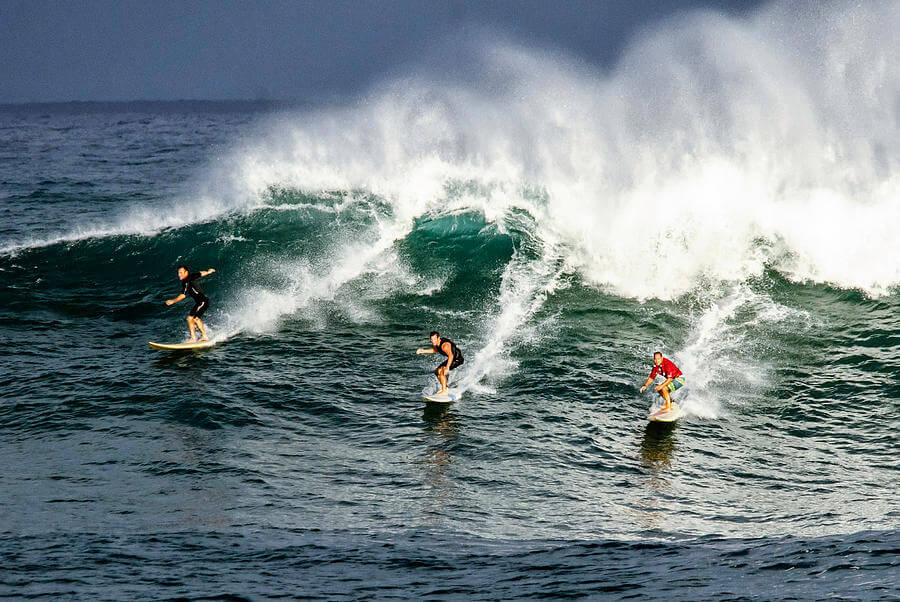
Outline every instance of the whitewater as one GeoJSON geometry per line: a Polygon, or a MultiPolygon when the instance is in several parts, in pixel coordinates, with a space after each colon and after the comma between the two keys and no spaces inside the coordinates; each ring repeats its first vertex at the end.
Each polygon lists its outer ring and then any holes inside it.
{"type": "Polygon", "coordinates": [[[368,273],[397,279],[397,288],[432,290],[436,283],[417,281],[394,253],[395,244],[415,230],[418,219],[472,212],[480,215],[500,233],[521,226],[525,247],[507,266],[493,313],[485,317],[470,387],[492,372],[504,349],[530,337],[527,326],[546,298],[572,273],[602,291],[634,298],[671,300],[702,291],[715,315],[723,312],[715,297],[733,303],[733,286],[773,269],[796,283],[826,283],[876,296],[886,294],[900,281],[900,245],[891,225],[899,222],[897,79],[896,7],[888,3],[849,8],[835,3],[805,6],[798,21],[791,4],[775,4],[744,21],[709,13],[690,13],[638,35],[608,72],[557,53],[530,49],[486,32],[470,32],[462,59],[455,48],[458,71],[472,73],[461,81],[433,76],[428,67],[445,63],[445,46],[416,66],[412,75],[383,84],[351,106],[275,117],[247,142],[237,146],[190,197],[165,213],[144,210],[130,214],[111,229],[85,229],[55,239],[150,232],[216,218],[225,212],[280,207],[276,190],[290,190],[315,197],[344,190],[342,204],[323,209],[372,215],[366,227],[336,232],[323,254],[285,263],[281,257],[262,269],[288,277],[284,288],[251,288],[231,303],[224,335],[269,329],[317,299],[331,299],[342,286],[368,273]]]}

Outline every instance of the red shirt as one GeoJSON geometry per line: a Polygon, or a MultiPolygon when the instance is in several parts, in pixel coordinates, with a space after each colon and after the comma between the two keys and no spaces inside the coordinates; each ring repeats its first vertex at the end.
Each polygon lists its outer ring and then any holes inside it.
{"type": "Polygon", "coordinates": [[[665,379],[681,377],[682,373],[675,364],[665,357],[659,366],[654,366],[650,376],[651,380],[658,375],[662,375],[665,379]]]}

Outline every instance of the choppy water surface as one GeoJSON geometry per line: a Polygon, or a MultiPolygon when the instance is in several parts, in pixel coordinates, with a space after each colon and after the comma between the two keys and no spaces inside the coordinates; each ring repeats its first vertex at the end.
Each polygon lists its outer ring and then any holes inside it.
{"type": "MultiPolygon", "coordinates": [[[[698,16],[641,38],[611,76],[594,76],[536,53],[500,48],[493,59],[511,89],[499,98],[422,79],[387,86],[359,106],[317,109],[199,103],[5,107],[0,114],[0,447],[6,466],[0,478],[0,591],[6,595],[121,599],[218,596],[416,597],[645,596],[664,598],[897,598],[897,435],[900,353],[897,242],[897,123],[889,117],[897,76],[888,73],[853,107],[812,94],[822,82],[807,76],[781,79],[774,114],[755,122],[738,101],[759,97],[715,76],[724,57],[695,53],[687,75],[713,86],[713,100],[646,98],[647,115],[614,103],[610,90],[639,95],[642,72],[665,86],[678,70],[645,66],[661,47],[677,52],[693,35],[771,37],[776,23],[763,14],[739,23],[698,16]],[[214,302],[206,317],[219,345],[189,355],[152,352],[145,341],[183,339],[187,302],[168,309],[162,301],[177,295],[176,265],[218,270],[202,282],[214,302]],[[689,415],[672,427],[645,422],[653,397],[637,393],[657,348],[681,366],[689,385],[677,393],[689,415]],[[446,409],[422,404],[436,358],[414,355],[434,327],[457,341],[467,358],[455,381],[465,397],[446,409]],[[809,94],[803,119],[772,124],[802,92],[809,94]],[[712,113],[731,136],[699,126],[712,113]],[[685,147],[673,148],[665,133],[676,131],[685,147]],[[832,155],[808,152],[829,143],[832,155]]],[[[877,8],[858,11],[859,40],[896,54],[896,40],[881,39],[877,8]]],[[[805,25],[833,50],[842,44],[815,19],[805,25]]],[[[775,59],[756,47],[741,56],[750,63],[775,59]]],[[[798,46],[794,61],[814,61],[798,46]]]]}

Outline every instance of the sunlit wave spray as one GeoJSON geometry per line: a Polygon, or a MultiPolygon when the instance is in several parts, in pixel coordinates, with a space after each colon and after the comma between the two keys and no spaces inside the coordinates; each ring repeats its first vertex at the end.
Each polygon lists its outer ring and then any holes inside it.
{"type": "Polygon", "coordinates": [[[860,6],[782,3],[740,20],[708,12],[684,14],[636,37],[608,74],[568,58],[508,43],[470,37],[472,70],[460,80],[430,76],[426,65],[413,76],[388,83],[354,106],[310,113],[287,120],[235,154],[238,180],[249,197],[275,183],[305,191],[362,190],[383,200],[391,209],[360,245],[343,247],[331,260],[332,269],[315,276],[297,266],[295,285],[275,293],[260,312],[237,314],[233,332],[270,324],[369,270],[409,271],[391,253],[395,242],[410,234],[420,216],[478,211],[502,230],[518,211],[525,212],[528,252],[515,254],[504,271],[496,308],[484,315],[481,338],[460,383],[467,389],[515,369],[509,352],[566,272],[606,292],[641,299],[673,300],[688,294],[709,296],[708,308],[684,339],[670,342],[692,378],[694,412],[712,416],[718,411],[712,383],[724,378],[752,378],[754,367],[732,374],[728,358],[740,327],[728,321],[739,307],[752,304],[754,316],[781,316],[773,301],[734,286],[771,268],[796,281],[824,282],[882,295],[900,280],[900,239],[892,231],[898,220],[898,79],[897,4],[870,3],[860,6]],[[448,184],[469,183],[466,195],[449,195],[448,184]]]}
{"type": "MultiPolygon", "coordinates": [[[[369,214],[368,225],[334,235],[326,253],[277,259],[257,267],[282,274],[280,284],[253,286],[225,301],[223,336],[272,331],[283,317],[307,310],[319,300],[335,300],[344,286],[367,277],[374,284],[355,298],[359,319],[367,319],[363,301],[396,292],[437,291],[443,282],[423,280],[396,251],[423,220],[459,213],[478,213],[500,233],[520,220],[515,253],[504,270],[496,303],[484,312],[459,384],[464,388],[489,388],[515,370],[515,347],[534,333],[541,306],[571,275],[605,293],[636,299],[674,301],[691,295],[705,310],[662,351],[680,361],[688,377],[691,412],[708,416],[719,414],[723,379],[746,383],[766,368],[745,355],[743,370],[732,370],[731,359],[747,334],[742,319],[777,319],[791,312],[743,284],[771,268],[790,280],[888,294],[900,281],[900,239],[894,231],[900,220],[898,161],[900,3],[780,2],[740,19],[706,11],[681,14],[637,35],[609,70],[486,34],[456,38],[450,62],[444,48],[399,79],[386,82],[352,105],[281,116],[214,169],[198,205],[211,212],[255,211],[270,205],[272,187],[297,190],[308,200],[339,193],[345,200],[335,215],[369,214]]],[[[159,216],[133,224],[139,230],[178,225],[159,216]]],[[[111,225],[111,233],[129,230],[126,223],[111,225]]]]}

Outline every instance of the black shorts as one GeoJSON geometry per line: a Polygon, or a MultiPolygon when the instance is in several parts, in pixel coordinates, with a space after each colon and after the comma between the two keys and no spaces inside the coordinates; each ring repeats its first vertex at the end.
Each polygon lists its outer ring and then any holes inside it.
{"type": "Polygon", "coordinates": [[[190,310],[189,315],[191,317],[200,318],[205,312],[208,308],[210,304],[210,300],[207,298],[203,298],[202,300],[196,301],[194,307],[190,310]]]}
{"type": "MultiPolygon", "coordinates": [[[[464,363],[464,357],[457,355],[453,360],[449,368],[451,371],[458,367],[464,363]]],[[[435,374],[439,368],[446,365],[446,360],[436,367],[435,374]]]]}

